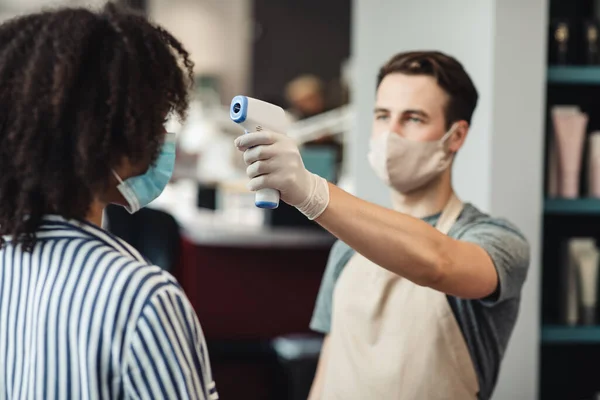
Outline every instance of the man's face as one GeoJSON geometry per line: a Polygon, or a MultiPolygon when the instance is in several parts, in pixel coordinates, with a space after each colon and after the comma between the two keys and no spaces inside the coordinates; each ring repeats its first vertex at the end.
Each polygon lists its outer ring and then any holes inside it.
{"type": "Polygon", "coordinates": [[[377,91],[372,134],[375,137],[387,131],[393,132],[408,139],[418,141],[430,141],[439,140],[446,133],[445,108],[448,101],[448,95],[438,85],[433,77],[422,75],[407,75],[400,73],[393,73],[387,75],[382,81],[377,91]]]}

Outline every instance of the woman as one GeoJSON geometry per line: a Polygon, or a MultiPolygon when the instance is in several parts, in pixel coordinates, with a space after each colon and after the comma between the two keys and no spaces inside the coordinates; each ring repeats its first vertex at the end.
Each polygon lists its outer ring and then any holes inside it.
{"type": "Polygon", "coordinates": [[[164,120],[171,114],[184,118],[193,66],[181,44],[167,32],[139,16],[124,13],[110,3],[100,12],[78,9],[62,9],[19,17],[0,26],[0,106],[2,113],[0,139],[0,398],[217,398],[201,327],[191,306],[174,277],[147,263],[130,245],[100,229],[103,210],[108,203],[119,203],[134,213],[158,196],[170,178],[175,156],[173,140],[164,130],[164,120]]]}

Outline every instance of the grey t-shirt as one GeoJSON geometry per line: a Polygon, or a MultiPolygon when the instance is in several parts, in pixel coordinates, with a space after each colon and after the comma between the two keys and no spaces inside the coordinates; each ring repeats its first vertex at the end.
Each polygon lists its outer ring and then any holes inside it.
{"type": "MultiPolygon", "coordinates": [[[[467,344],[477,373],[480,389],[478,399],[485,400],[490,398],[496,383],[499,372],[500,364],[516,321],[519,308],[521,290],[529,268],[530,250],[527,241],[515,226],[503,219],[493,218],[467,203],[458,219],[447,235],[453,238],[474,243],[486,250],[494,263],[499,279],[499,286],[495,293],[488,298],[476,300],[447,296],[449,304],[458,322],[467,344]]],[[[332,248],[321,284],[310,326],[315,331],[327,334],[331,328],[333,293],[336,282],[346,264],[353,255],[355,251],[339,240],[332,248]]],[[[439,214],[422,219],[434,226],[437,221],[439,214]]]]}

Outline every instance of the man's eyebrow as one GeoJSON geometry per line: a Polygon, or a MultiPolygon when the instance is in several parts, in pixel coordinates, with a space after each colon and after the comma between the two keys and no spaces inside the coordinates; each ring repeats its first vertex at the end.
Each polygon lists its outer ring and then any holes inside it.
{"type": "Polygon", "coordinates": [[[419,109],[407,109],[402,112],[402,114],[415,114],[424,117],[428,118],[429,116],[430,115],[423,110],[419,109]]]}
{"type": "MultiPolygon", "coordinates": [[[[416,114],[424,116],[428,116],[428,113],[421,109],[405,109],[407,110],[402,110],[402,114],[416,114]]],[[[376,107],[373,112],[389,112],[391,111],[387,108],[381,107],[376,107]]]]}
{"type": "MultiPolygon", "coordinates": [[[[416,115],[421,117],[427,119],[429,118],[429,114],[425,111],[421,109],[405,109],[407,110],[402,110],[401,114],[404,116],[409,115],[416,115]]],[[[377,107],[373,110],[375,114],[382,113],[390,113],[390,110],[386,108],[382,107],[377,107]]]]}

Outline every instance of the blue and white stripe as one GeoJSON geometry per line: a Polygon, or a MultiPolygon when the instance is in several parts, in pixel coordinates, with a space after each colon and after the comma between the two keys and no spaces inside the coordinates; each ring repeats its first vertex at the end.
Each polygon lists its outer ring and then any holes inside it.
{"type": "Polygon", "coordinates": [[[203,333],[191,304],[174,278],[158,267],[149,265],[138,252],[126,243],[103,230],[83,222],[68,221],[56,216],[47,216],[40,228],[33,252],[25,253],[20,246],[9,243],[0,253],[0,399],[66,399],[70,398],[93,399],[129,398],[150,399],[191,399],[218,400],[203,333]]]}

